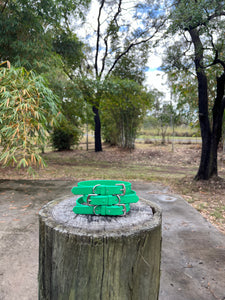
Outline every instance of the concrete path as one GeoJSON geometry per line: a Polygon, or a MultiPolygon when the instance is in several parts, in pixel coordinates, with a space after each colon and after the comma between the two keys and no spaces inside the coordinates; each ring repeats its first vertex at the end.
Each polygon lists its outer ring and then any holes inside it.
{"type": "Polygon", "coordinates": [[[161,277],[160,300],[214,300],[216,299],[225,300],[225,236],[209,223],[191,206],[179,196],[169,193],[168,188],[164,188],[151,183],[133,183],[133,187],[142,198],[152,201],[162,208],[162,246],[161,277]]]}
{"type": "MultiPolygon", "coordinates": [[[[140,197],[158,204],[162,209],[163,214],[162,235],[162,246],[161,283],[159,300],[225,300],[225,236],[211,225],[194,209],[180,197],[170,193],[168,188],[157,184],[141,182],[133,182],[132,186],[140,197]]],[[[76,183],[67,181],[9,181],[1,180],[0,185],[0,300],[33,300],[38,299],[37,286],[38,258],[38,211],[45,203],[62,196],[70,195],[70,189],[76,183]]]]}

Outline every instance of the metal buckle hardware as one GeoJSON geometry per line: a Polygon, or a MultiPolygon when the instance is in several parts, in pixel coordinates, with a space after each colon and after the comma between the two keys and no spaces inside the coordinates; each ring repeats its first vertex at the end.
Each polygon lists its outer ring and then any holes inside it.
{"type": "Polygon", "coordinates": [[[123,206],[122,212],[123,210],[123,216],[125,216],[127,211],[126,212],[126,208],[125,204],[117,204],[117,206],[123,206]]]}
{"type": "Polygon", "coordinates": [[[98,184],[94,186],[92,191],[94,195],[95,194],[96,196],[95,192],[95,189],[96,187],[101,185],[102,184],[98,184]]]}
{"type": "Polygon", "coordinates": [[[119,194],[114,195],[117,197],[119,201],[118,204],[115,205],[120,205],[120,203],[121,199],[119,194]]]}
{"type": "Polygon", "coordinates": [[[87,205],[90,206],[95,206],[90,204],[92,203],[90,203],[91,201],[90,197],[93,196],[99,196],[96,194],[89,194],[87,197],[87,205]]]}
{"type": "Polygon", "coordinates": [[[122,186],[121,192],[122,191],[124,192],[121,194],[117,194],[121,196],[125,195],[126,191],[126,189],[125,184],[121,183],[122,184],[116,184],[116,186],[120,186],[118,185],[122,186]]]}
{"type": "Polygon", "coordinates": [[[101,214],[96,214],[95,210],[98,206],[99,205],[95,205],[93,209],[94,216],[95,214],[96,216],[101,214]]]}

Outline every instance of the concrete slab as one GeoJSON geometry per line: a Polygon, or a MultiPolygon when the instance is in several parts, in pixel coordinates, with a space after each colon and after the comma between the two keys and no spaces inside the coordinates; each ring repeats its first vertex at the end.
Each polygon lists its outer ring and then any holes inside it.
{"type": "Polygon", "coordinates": [[[159,185],[148,183],[134,183],[133,186],[137,193],[143,198],[151,201],[159,205],[162,210],[162,250],[161,273],[161,282],[159,300],[206,300],[225,299],[225,235],[220,232],[206,220],[202,217],[200,213],[187,203],[184,199],[177,195],[171,194],[167,188],[162,189],[159,185]]]}
{"type": "MultiPolygon", "coordinates": [[[[162,209],[163,214],[162,235],[162,248],[161,281],[159,300],[212,300],[216,299],[225,300],[225,236],[210,224],[194,209],[178,195],[171,194],[168,188],[159,184],[142,182],[133,182],[132,186],[139,196],[145,199],[157,203],[162,209]]],[[[0,180],[0,300],[33,300],[38,298],[37,285],[38,261],[38,211],[47,202],[60,197],[71,196],[70,191],[75,182],[67,181],[14,181],[0,180]]]]}

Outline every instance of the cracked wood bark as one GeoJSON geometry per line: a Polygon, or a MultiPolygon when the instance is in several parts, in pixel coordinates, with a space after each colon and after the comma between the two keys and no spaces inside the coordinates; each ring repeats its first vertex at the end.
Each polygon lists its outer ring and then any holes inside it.
{"type": "Polygon", "coordinates": [[[75,203],[75,197],[53,201],[44,206],[39,214],[39,299],[43,300],[63,300],[67,299],[74,300],[84,300],[88,299],[97,300],[104,299],[123,300],[153,300],[158,299],[160,276],[161,238],[161,210],[155,205],[148,201],[141,200],[137,203],[131,205],[131,211],[124,217],[111,217],[76,215],[71,211],[75,203]]]}

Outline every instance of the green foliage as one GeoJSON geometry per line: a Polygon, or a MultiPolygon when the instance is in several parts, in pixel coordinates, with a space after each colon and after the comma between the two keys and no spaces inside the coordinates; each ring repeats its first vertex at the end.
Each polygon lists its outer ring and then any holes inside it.
{"type": "Polygon", "coordinates": [[[74,36],[68,34],[68,25],[71,15],[75,18],[81,18],[85,12],[91,0],[80,0],[56,1],[52,0],[44,1],[18,0],[12,1],[0,1],[0,29],[1,33],[0,40],[0,51],[2,60],[9,60],[15,66],[22,66],[29,70],[34,69],[39,73],[48,71],[51,67],[56,58],[55,52],[67,57],[71,57],[71,45],[74,41],[74,36]],[[61,33],[56,36],[52,35],[55,32],[61,33]]]}
{"type": "Polygon", "coordinates": [[[51,138],[53,147],[59,151],[70,150],[73,145],[78,144],[80,136],[81,136],[81,131],[75,126],[68,122],[69,121],[64,120],[62,123],[61,121],[58,127],[54,128],[51,138]]]}
{"type": "Polygon", "coordinates": [[[51,1],[45,3],[42,7],[36,3],[27,0],[23,1],[18,0],[16,1],[9,1],[5,2],[0,11],[0,26],[1,30],[0,43],[0,51],[2,60],[8,59],[14,65],[22,65],[28,69],[40,67],[40,63],[49,51],[51,47],[49,43],[49,38],[44,29],[44,22],[50,22],[52,9],[51,8],[51,1]]]}
{"type": "MultiPolygon", "coordinates": [[[[61,105],[62,113],[65,118],[54,130],[52,136],[52,143],[54,148],[58,150],[69,150],[73,145],[78,143],[82,130],[83,124],[93,122],[93,117],[91,105],[84,99],[84,95],[88,93],[87,89],[82,90],[82,79],[73,81],[67,78],[64,73],[58,73],[52,74],[51,79],[51,85],[59,96],[63,100],[61,105]]],[[[50,73],[48,76],[50,77],[50,73]]]]}
{"type": "Polygon", "coordinates": [[[145,75],[145,70],[147,63],[148,57],[148,53],[149,49],[147,44],[145,44],[140,46],[136,46],[136,48],[132,48],[126,55],[122,56],[118,63],[116,64],[114,69],[112,72],[112,76],[117,77],[121,79],[127,79],[132,80],[140,84],[144,83],[145,75]]]}
{"type": "Polygon", "coordinates": [[[171,29],[174,33],[179,28],[183,30],[189,30],[193,28],[197,28],[199,25],[208,26],[212,18],[208,16],[215,14],[214,17],[219,16],[224,9],[224,0],[197,0],[199,1],[191,0],[182,0],[178,2],[175,0],[175,10],[171,9],[171,14],[173,22],[171,25],[171,29]]]}
{"type": "Polygon", "coordinates": [[[121,147],[130,149],[134,148],[134,143],[136,136],[138,128],[142,121],[147,109],[150,108],[151,104],[153,100],[152,95],[136,82],[129,80],[113,79],[105,82],[105,86],[104,99],[101,103],[102,116],[103,130],[103,134],[106,140],[113,144],[116,144],[121,147]]]}
{"type": "Polygon", "coordinates": [[[100,103],[102,93],[104,89],[104,83],[97,79],[90,79],[86,77],[83,77],[79,78],[79,77],[74,80],[74,87],[79,95],[81,97],[88,103],[91,105],[96,105],[94,106],[99,107],[99,101],[100,103]]]}
{"type": "Polygon", "coordinates": [[[157,128],[158,124],[158,121],[156,117],[152,115],[146,115],[143,120],[143,124],[142,125],[143,129],[156,128],[157,128]]]}
{"type": "MultiPolygon", "coordinates": [[[[191,71],[185,70],[172,69],[167,72],[168,78],[171,91],[174,100],[177,104],[177,109],[179,110],[185,124],[195,123],[199,125],[197,111],[198,113],[198,89],[197,78],[191,71]]],[[[212,110],[216,96],[216,78],[220,76],[222,70],[216,66],[211,67],[206,69],[206,73],[208,81],[209,109],[209,115],[211,121],[212,119],[212,110]]]]}
{"type": "Polygon", "coordinates": [[[53,47],[55,52],[60,55],[64,64],[65,71],[70,73],[70,70],[74,71],[75,70],[80,66],[83,58],[84,58],[83,49],[83,43],[77,38],[76,34],[73,33],[69,31],[67,31],[63,29],[58,29],[54,35],[53,40],[53,47]]]}
{"type": "Polygon", "coordinates": [[[157,99],[154,104],[154,107],[153,114],[157,121],[156,127],[158,127],[158,130],[161,134],[162,138],[162,144],[165,144],[165,139],[167,130],[169,126],[173,126],[178,124],[179,122],[180,117],[179,113],[175,110],[172,104],[173,103],[168,103],[160,104],[158,99],[157,99]]]}
{"type": "Polygon", "coordinates": [[[44,166],[44,162],[39,153],[39,148],[45,144],[49,135],[48,131],[50,127],[57,123],[56,119],[59,114],[59,103],[57,98],[47,86],[46,82],[41,76],[37,76],[34,72],[29,72],[22,68],[0,68],[0,89],[1,93],[0,98],[0,141],[3,148],[0,158],[4,165],[11,164],[15,165],[18,167],[44,166]]]}
{"type": "MultiPolygon", "coordinates": [[[[90,108],[86,109],[85,103],[80,91],[74,83],[74,79],[84,59],[83,50],[84,45],[78,39],[76,35],[71,29],[71,24],[79,19],[83,19],[87,8],[91,0],[45,1],[16,0],[14,1],[6,1],[0,2],[0,27],[1,31],[0,42],[0,46],[1,60],[9,60],[15,66],[22,66],[29,70],[34,70],[46,78],[49,83],[49,86],[62,101],[61,109],[67,120],[68,124],[63,130],[67,132],[71,131],[76,140],[82,123],[86,121],[90,108]]],[[[47,129],[51,129],[47,127],[39,130],[44,134],[34,133],[34,136],[38,136],[43,140],[39,142],[40,146],[44,144],[44,135],[46,140],[48,134],[47,129]]],[[[38,116],[42,128],[46,120],[48,123],[47,111],[43,112],[42,116],[38,116]],[[43,117],[47,120],[41,119],[43,117]]],[[[34,75],[30,71],[27,81],[27,85],[34,75]]],[[[2,127],[7,126],[5,118],[2,122],[2,127]]],[[[44,110],[44,100],[48,100],[46,94],[42,101],[44,110]]],[[[18,137],[18,143],[22,142],[22,135],[18,137]]],[[[50,116],[53,111],[48,108],[50,116]]],[[[36,84],[38,84],[38,77],[36,76],[36,84]]],[[[23,87],[27,89],[29,93],[29,87],[23,87]]],[[[73,137],[72,145],[75,142],[73,137]]],[[[2,141],[6,138],[2,136],[2,141]]],[[[51,106],[51,100],[48,105],[51,106]]],[[[24,76],[20,74],[18,76],[24,76]]]]}

